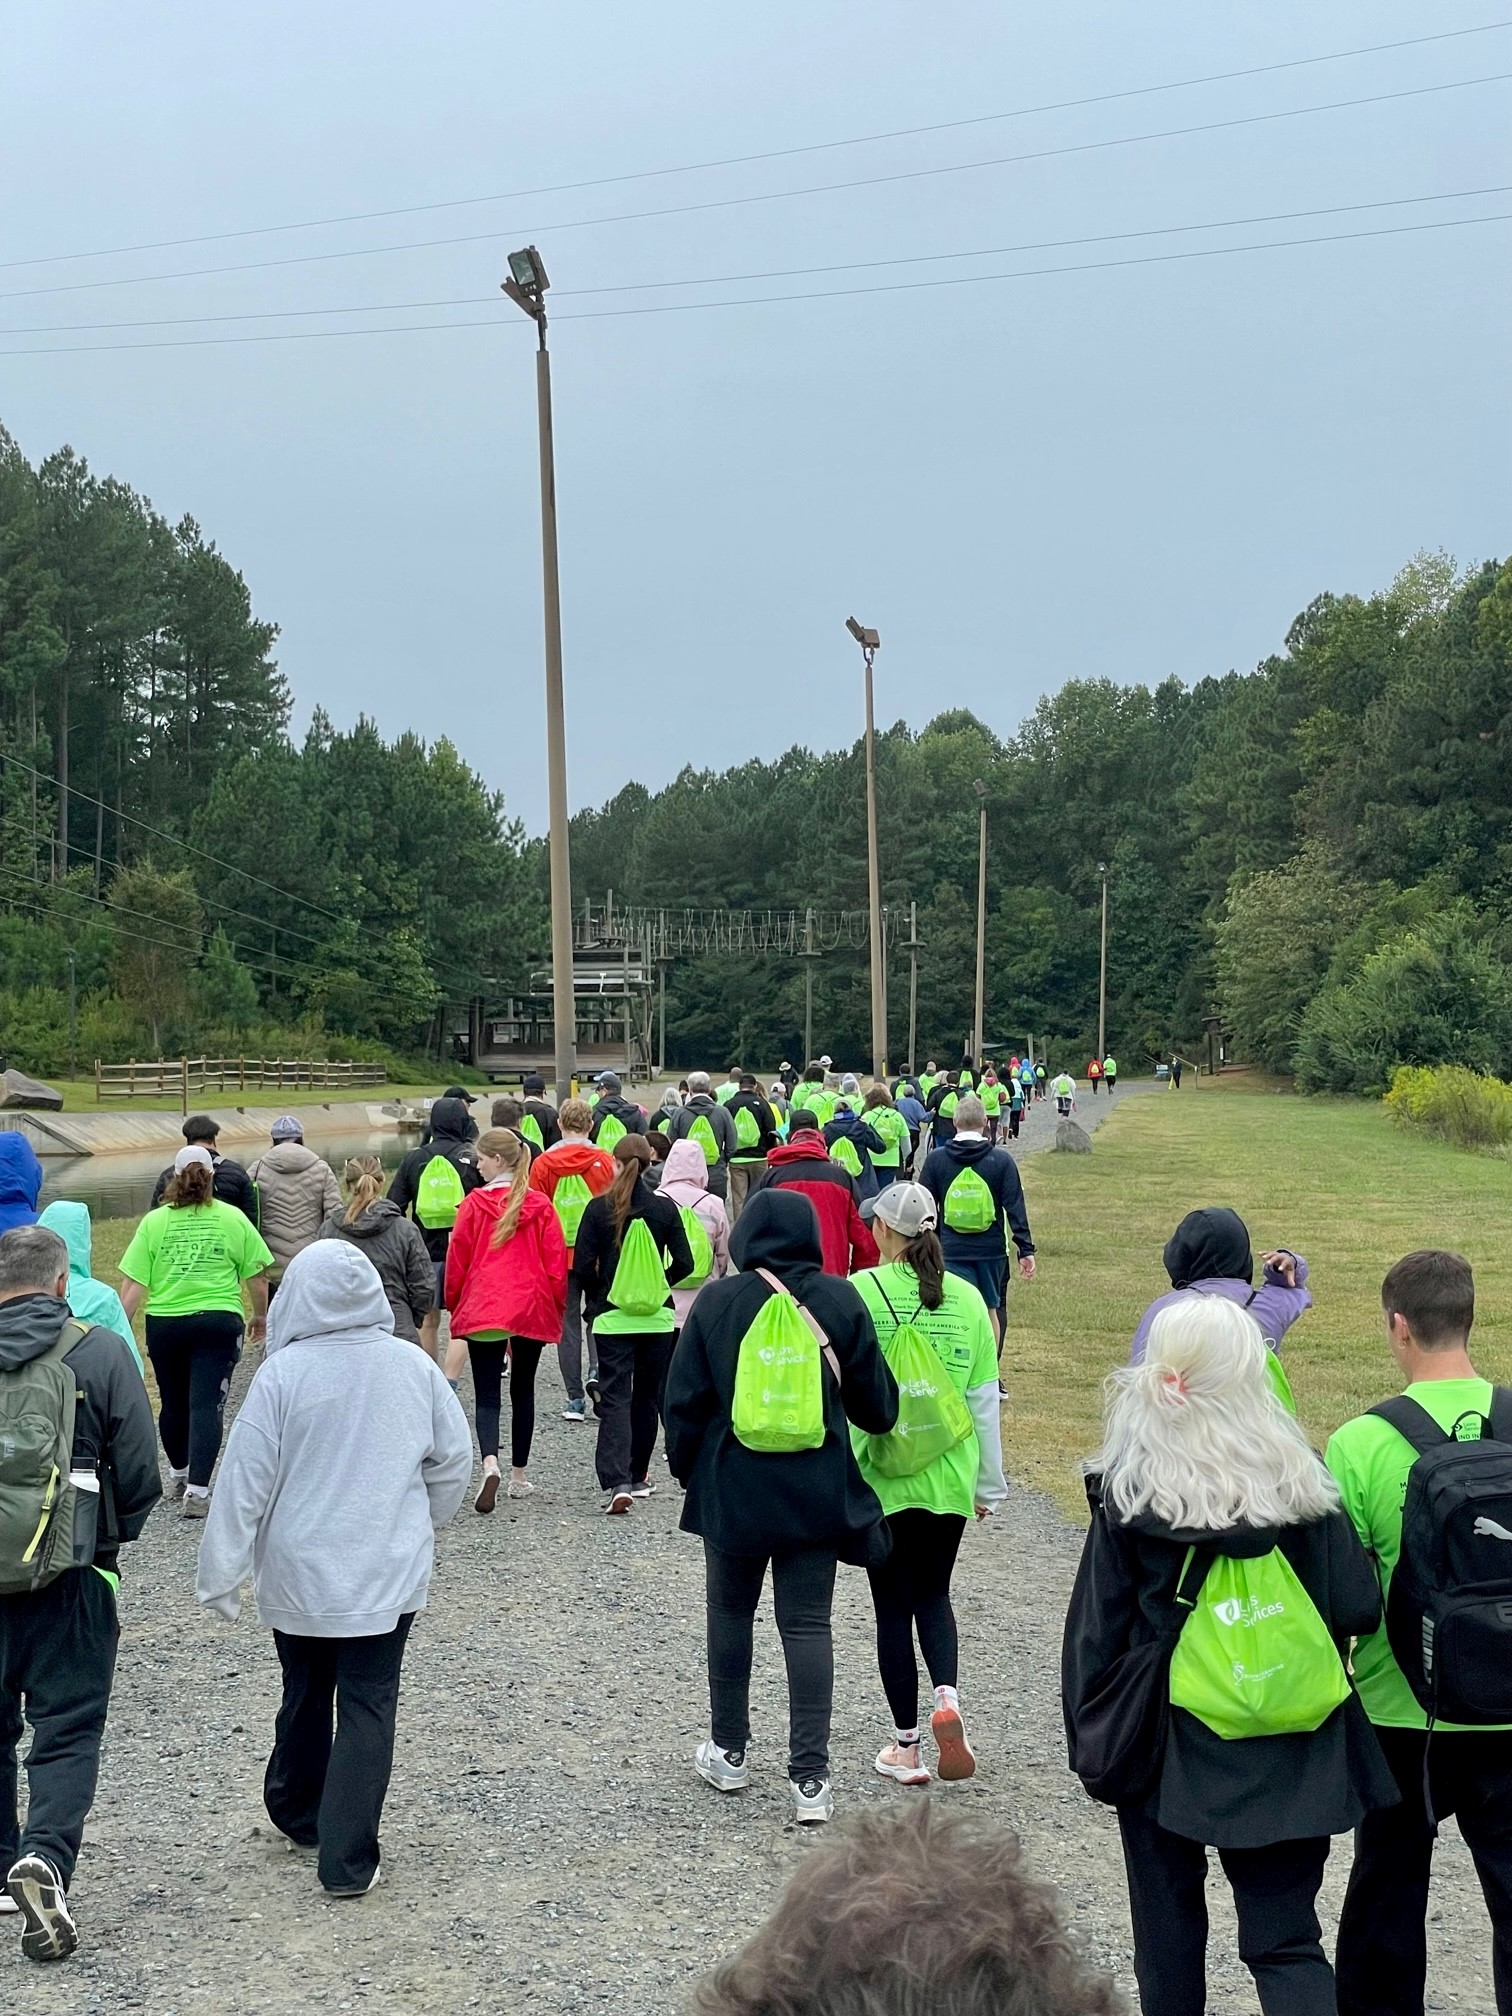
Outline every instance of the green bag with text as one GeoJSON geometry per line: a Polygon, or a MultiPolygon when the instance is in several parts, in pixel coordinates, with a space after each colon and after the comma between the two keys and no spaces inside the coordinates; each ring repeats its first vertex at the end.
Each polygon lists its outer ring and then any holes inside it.
{"type": "Polygon", "coordinates": [[[772,1290],[740,1342],[731,1414],[732,1431],[740,1444],[758,1453],[794,1453],[822,1446],[826,1431],[821,1352],[829,1356],[838,1381],[838,1368],[815,1318],[810,1318],[776,1276],[761,1268],[760,1275],[772,1290]]]}
{"type": "Polygon", "coordinates": [[[1350,1685],[1342,1660],[1321,1616],[1283,1553],[1277,1548],[1255,1559],[1217,1555],[1209,1568],[1194,1607],[1182,1627],[1170,1666],[1169,1699],[1224,1739],[1316,1731],[1350,1695],[1350,1685]]]}
{"type": "Polygon", "coordinates": [[[592,1193],[583,1175],[569,1173],[558,1180],[553,1193],[552,1201],[560,1222],[567,1246],[572,1249],[576,1245],[583,1215],[592,1197],[592,1193]]]}
{"type": "Polygon", "coordinates": [[[900,1322],[879,1280],[877,1285],[896,1327],[882,1350],[899,1390],[899,1409],[894,1429],[868,1439],[867,1454],[870,1465],[883,1477],[897,1479],[915,1475],[976,1433],[971,1411],[926,1334],[912,1321],[900,1322]]]}
{"type": "Polygon", "coordinates": [[[623,1315],[642,1318],[660,1314],[667,1300],[666,1267],[654,1237],[644,1219],[636,1218],[627,1227],[608,1294],[610,1304],[623,1315]]]}
{"type": "Polygon", "coordinates": [[[444,1155],[437,1154],[425,1165],[416,1189],[415,1215],[420,1225],[427,1230],[450,1230],[454,1225],[464,1194],[462,1178],[454,1163],[444,1155]]]}
{"type": "Polygon", "coordinates": [[[991,1188],[973,1168],[965,1167],[953,1178],[946,1192],[943,1214],[944,1224],[951,1230],[963,1233],[976,1233],[991,1229],[997,1216],[997,1207],[991,1188]]]}

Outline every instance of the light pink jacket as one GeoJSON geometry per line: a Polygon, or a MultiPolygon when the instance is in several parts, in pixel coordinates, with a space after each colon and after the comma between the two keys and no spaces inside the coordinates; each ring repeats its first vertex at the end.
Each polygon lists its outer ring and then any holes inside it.
{"type": "MultiPolygon", "coordinates": [[[[723,1201],[707,1191],[708,1165],[701,1147],[688,1138],[674,1143],[663,1166],[659,1192],[680,1209],[692,1208],[709,1238],[714,1261],[709,1280],[721,1278],[727,1272],[729,1261],[729,1226],[723,1201]]],[[[700,1289],[673,1289],[677,1328],[681,1329],[700,1289]]]]}

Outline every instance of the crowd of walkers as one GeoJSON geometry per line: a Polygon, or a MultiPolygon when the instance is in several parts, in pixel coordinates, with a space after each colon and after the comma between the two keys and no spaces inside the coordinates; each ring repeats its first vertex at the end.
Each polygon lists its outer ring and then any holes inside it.
{"type": "MultiPolygon", "coordinates": [[[[338,1179],[287,1117],[249,1171],[220,1154],[213,1121],[196,1115],[121,1261],[122,1294],[92,1279],[88,1212],[72,1203],[17,1210],[0,1248],[0,1859],[30,1959],[66,1958],[78,1939],[67,1896],[95,1783],[115,1657],[119,1558],[165,1492],[201,1528],[196,1593],[233,1623],[249,1580],[284,1681],[263,1792],[268,1813],[337,1899],[364,1896],[383,1876],[379,1839],[406,1642],[431,1585],[435,1535],[463,1506],[475,1464],[457,1383],[470,1368],[480,1516],[529,1497],[541,1357],[556,1352],[568,1424],[598,1423],[593,1465],[605,1513],[622,1520],[658,1489],[659,1443],[704,1556],[709,1730],[690,1762],[717,1794],[750,1786],[754,1616],[769,1577],[790,1702],[786,1775],[800,1826],[832,1818],[833,1596],[842,1564],[867,1572],[884,1724],[875,1772],[906,1788],[974,1775],[951,1581],[967,1531],[1005,1503],[999,1366],[1013,1259],[1026,1282],[1037,1263],[1012,1141],[1015,1112],[1058,1093],[1041,1060],[865,1085],[822,1060],[771,1081],[696,1073],[648,1113],[610,1072],[556,1110],[535,1080],[478,1126],[460,1087],[441,1099],[387,1187],[376,1158],[353,1158],[338,1179]],[[221,1452],[226,1397],[243,1341],[267,1347],[221,1452]],[[15,1798],[23,1714],[33,1728],[25,1825],[15,1798]],[[131,1325],[140,1314],[158,1398],[157,1437],[131,1325]]],[[[1237,1213],[1203,1206],[1177,1225],[1163,1253],[1171,1288],[1147,1308],[1109,1390],[1101,1448],[1085,1464],[1090,1523],[1065,1628],[1062,1693],[1070,1767],[1118,1817],[1143,2007],[1173,2016],[1206,2010],[1206,1857],[1215,1850],[1235,1899],[1241,1955],[1268,2016],[1422,2011],[1430,1867],[1439,1820],[1456,1815],[1491,1916],[1497,2010],[1512,2013],[1512,1406],[1471,1364],[1474,1281],[1459,1255],[1422,1250],[1391,1267],[1380,1293],[1387,1340],[1406,1391],[1337,1430],[1320,1459],[1300,1428],[1282,1349],[1312,1301],[1306,1259],[1286,1246],[1255,1252],[1237,1213]],[[1356,1853],[1332,1963],[1315,1907],[1333,1836],[1352,1830],[1356,1853]]],[[[984,1996],[938,2006],[988,2010],[1015,1980],[1047,2011],[1113,2007],[1015,1861],[928,1809],[904,1831],[873,1827],[813,1881],[849,1895],[859,1869],[922,1864],[1004,1856],[999,1907],[973,1918],[984,1996]]],[[[821,1931],[810,1885],[703,1993],[706,2009],[799,2009],[840,1953],[855,1972],[898,1965],[892,1939],[821,1931]]],[[[1088,1082],[1117,1082],[1106,1056],[1088,1082]]]]}

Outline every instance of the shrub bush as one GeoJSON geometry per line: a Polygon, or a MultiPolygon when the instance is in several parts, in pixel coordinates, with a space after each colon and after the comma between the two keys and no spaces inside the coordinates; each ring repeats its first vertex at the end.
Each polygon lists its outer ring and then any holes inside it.
{"type": "Polygon", "coordinates": [[[1476,1149],[1504,1147],[1512,1143],[1512,1086],[1496,1078],[1455,1065],[1435,1067],[1401,1067],[1396,1073],[1383,1102],[1399,1123],[1425,1131],[1461,1147],[1476,1149]]]}

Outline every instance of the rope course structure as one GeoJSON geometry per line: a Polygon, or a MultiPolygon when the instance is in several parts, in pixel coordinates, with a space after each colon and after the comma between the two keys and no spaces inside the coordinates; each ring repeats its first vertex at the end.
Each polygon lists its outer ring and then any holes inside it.
{"type": "MultiPolygon", "coordinates": [[[[615,907],[611,900],[600,908],[585,903],[578,917],[575,934],[582,945],[630,941],[651,961],[711,955],[798,956],[865,949],[869,941],[869,921],[866,909],[833,911],[816,909],[666,909],[629,905],[615,907]]],[[[907,919],[899,908],[884,913],[884,938],[889,947],[904,943],[907,919]]]]}

